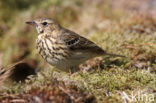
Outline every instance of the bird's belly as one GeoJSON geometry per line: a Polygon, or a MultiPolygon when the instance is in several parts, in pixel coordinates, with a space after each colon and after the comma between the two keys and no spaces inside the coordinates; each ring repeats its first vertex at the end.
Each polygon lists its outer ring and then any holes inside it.
{"type": "Polygon", "coordinates": [[[90,58],[91,57],[86,54],[76,53],[77,54],[73,53],[74,54],[70,53],[72,54],[68,57],[67,58],[63,57],[62,57],[59,55],[52,54],[50,53],[46,50],[43,51],[43,49],[41,53],[40,51],[40,54],[47,62],[53,66],[55,66],[55,67],[64,71],[69,71],[69,69],[73,68],[71,67],[76,67],[80,64],[84,62],[90,58]]]}
{"type": "Polygon", "coordinates": [[[50,64],[53,66],[57,67],[55,68],[63,69],[68,68],[66,67],[70,65],[71,64],[67,63],[67,56],[68,56],[65,52],[64,54],[65,50],[64,49],[64,53],[63,50],[59,49],[59,47],[56,48],[55,46],[55,50],[52,46],[51,44],[51,47],[48,48],[46,44],[41,41],[42,42],[37,41],[37,43],[36,47],[39,53],[42,57],[44,59],[50,64]]]}
{"type": "Polygon", "coordinates": [[[48,50],[38,50],[40,55],[41,55],[43,59],[44,59],[50,64],[57,67],[60,65],[62,65],[63,62],[65,58],[64,58],[59,55],[60,54],[56,52],[58,51],[53,51],[49,52],[48,50]]]}
{"type": "Polygon", "coordinates": [[[87,60],[93,57],[92,56],[92,55],[89,54],[84,52],[73,52],[69,59],[69,62],[70,60],[72,64],[77,65],[78,65],[85,62],[87,60]]]}
{"type": "Polygon", "coordinates": [[[66,60],[64,60],[66,59],[55,54],[51,54],[51,53],[44,51],[46,52],[41,52],[40,54],[42,57],[43,58],[51,65],[57,67],[55,68],[64,69],[66,68],[68,64],[66,60]],[[46,55],[46,56],[45,57],[45,55],[46,55]]]}
{"type": "Polygon", "coordinates": [[[66,71],[73,67],[77,67],[80,64],[93,57],[91,56],[93,55],[87,54],[89,53],[79,52],[71,52],[67,50],[63,49],[64,50],[56,49],[57,48],[53,49],[51,46],[50,51],[47,47],[44,42],[41,42],[37,41],[40,43],[37,43],[37,49],[39,53],[47,62],[53,66],[54,66],[59,69],[66,71]]]}

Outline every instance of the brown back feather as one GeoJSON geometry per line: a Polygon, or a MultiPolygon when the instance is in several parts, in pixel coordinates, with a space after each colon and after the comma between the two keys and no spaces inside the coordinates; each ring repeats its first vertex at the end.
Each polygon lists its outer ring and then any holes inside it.
{"type": "Polygon", "coordinates": [[[101,48],[91,41],[79,35],[74,32],[67,29],[63,29],[61,37],[61,39],[65,42],[69,49],[75,51],[73,50],[78,50],[83,51],[95,53],[101,55],[105,53],[105,51],[101,48]]]}

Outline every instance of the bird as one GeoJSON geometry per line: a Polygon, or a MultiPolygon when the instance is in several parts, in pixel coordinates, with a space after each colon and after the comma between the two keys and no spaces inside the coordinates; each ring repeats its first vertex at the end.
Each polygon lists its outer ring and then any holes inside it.
{"type": "Polygon", "coordinates": [[[36,29],[38,34],[36,41],[36,47],[39,53],[42,57],[44,59],[51,65],[55,67],[60,70],[68,72],[70,71],[73,73],[78,71],[78,69],[79,65],[92,58],[100,56],[109,55],[114,56],[123,57],[125,56],[114,54],[108,53],[100,47],[90,40],[68,29],[60,25],[56,20],[49,18],[38,18],[36,19],[31,21],[27,21],[26,24],[29,24],[35,26],[36,29]]]}

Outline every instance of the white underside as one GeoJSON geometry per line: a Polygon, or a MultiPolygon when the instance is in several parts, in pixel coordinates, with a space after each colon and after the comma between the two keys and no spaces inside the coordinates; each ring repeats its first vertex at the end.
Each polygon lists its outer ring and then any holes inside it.
{"type": "Polygon", "coordinates": [[[78,53],[73,53],[73,54],[70,58],[66,59],[59,60],[59,61],[50,57],[47,58],[47,62],[52,65],[59,69],[66,71],[67,71],[72,68],[77,67],[82,63],[83,63],[87,60],[92,58],[96,56],[92,56],[87,53],[77,52],[78,53]]]}

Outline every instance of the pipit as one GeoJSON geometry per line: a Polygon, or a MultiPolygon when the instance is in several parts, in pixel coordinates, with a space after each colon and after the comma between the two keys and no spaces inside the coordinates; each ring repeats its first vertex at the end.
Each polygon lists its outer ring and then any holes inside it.
{"type": "Polygon", "coordinates": [[[101,48],[91,41],[86,38],[83,37],[76,33],[61,26],[59,23],[52,19],[46,18],[41,18],[33,21],[29,21],[25,23],[33,25],[36,27],[38,34],[38,36],[36,42],[36,47],[40,55],[50,64],[55,67],[64,71],[68,71],[75,72],[78,70],[78,66],[82,63],[83,63],[87,60],[98,56],[109,55],[123,57],[122,55],[111,54],[106,52],[106,51],[101,48]]]}

